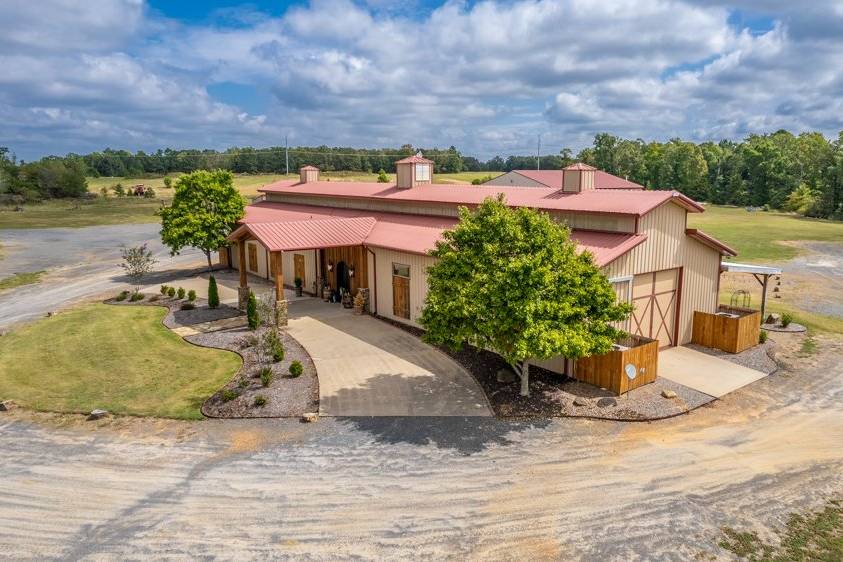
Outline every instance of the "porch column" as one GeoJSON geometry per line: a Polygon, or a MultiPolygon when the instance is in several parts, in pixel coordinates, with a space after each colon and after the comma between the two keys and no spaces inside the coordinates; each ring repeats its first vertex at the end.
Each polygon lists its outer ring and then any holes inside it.
{"type": "Polygon", "coordinates": [[[284,290],[283,267],[283,251],[272,252],[271,257],[273,275],[275,283],[276,303],[275,311],[276,319],[277,326],[286,326],[288,321],[288,303],[285,297],[284,290]]]}
{"type": "Polygon", "coordinates": [[[238,302],[238,308],[241,310],[246,310],[250,291],[247,280],[246,259],[246,241],[242,239],[238,241],[239,273],[238,302]]]}

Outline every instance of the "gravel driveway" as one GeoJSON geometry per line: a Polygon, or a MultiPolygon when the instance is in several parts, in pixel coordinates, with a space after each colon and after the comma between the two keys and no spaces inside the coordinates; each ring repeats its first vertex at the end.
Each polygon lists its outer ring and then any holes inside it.
{"type": "Polygon", "coordinates": [[[822,354],[800,362],[800,372],[781,371],[688,415],[660,422],[628,424],[569,419],[531,423],[482,418],[329,418],[310,424],[279,420],[210,421],[190,423],[126,419],[89,423],[13,412],[0,415],[0,553],[12,559],[91,559],[190,558],[332,560],[340,558],[385,559],[525,560],[530,559],[607,560],[690,560],[716,553],[721,525],[767,533],[772,525],[782,525],[789,511],[820,506],[826,497],[843,489],[843,369],[840,342],[821,341],[822,354]]]}
{"type": "Polygon", "coordinates": [[[150,279],[169,279],[178,271],[204,265],[204,256],[196,250],[187,250],[178,256],[171,257],[168,250],[159,242],[159,224],[131,224],[76,228],[34,229],[14,229],[0,230],[0,242],[3,246],[4,257],[0,260],[0,278],[16,273],[44,270],[49,272],[39,284],[26,286],[0,293],[0,328],[42,316],[46,313],[81,299],[125,288],[127,281],[119,264],[121,246],[134,246],[147,242],[158,260],[156,267],[158,275],[150,279]]]}

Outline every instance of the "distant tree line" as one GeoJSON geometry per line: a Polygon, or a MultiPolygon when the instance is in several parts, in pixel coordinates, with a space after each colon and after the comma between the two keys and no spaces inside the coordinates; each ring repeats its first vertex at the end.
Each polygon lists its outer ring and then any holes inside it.
{"type": "MultiPolygon", "coordinates": [[[[625,139],[606,133],[596,135],[593,144],[576,154],[566,148],[555,154],[543,155],[540,160],[540,169],[559,169],[575,161],[583,161],[607,172],[630,179],[651,189],[675,189],[694,199],[713,203],[776,208],[794,211],[810,216],[843,219],[843,132],[832,142],[816,131],[797,135],[781,130],[771,134],[751,135],[741,142],[728,141],[695,143],[676,139],[665,142],[646,142],[640,139],[625,139]]],[[[25,193],[43,198],[73,196],[84,192],[84,175],[97,176],[137,177],[191,172],[202,169],[222,169],[237,173],[285,173],[287,166],[284,147],[257,148],[236,146],[225,151],[164,149],[151,153],[108,149],[84,155],[71,154],[65,157],[47,157],[35,163],[16,163],[6,149],[0,148],[0,193],[25,193]]],[[[290,171],[294,173],[303,165],[314,165],[325,171],[346,171],[371,173],[395,171],[395,161],[420,150],[408,144],[399,148],[363,149],[348,147],[290,147],[288,154],[290,171]]],[[[435,170],[440,173],[503,171],[536,168],[536,156],[496,156],[486,161],[463,155],[453,145],[447,149],[422,148],[424,155],[435,162],[435,170]]]]}

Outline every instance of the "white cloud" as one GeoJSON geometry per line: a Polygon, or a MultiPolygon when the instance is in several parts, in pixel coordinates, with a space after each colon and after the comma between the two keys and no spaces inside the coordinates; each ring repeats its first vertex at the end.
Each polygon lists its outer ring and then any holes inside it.
{"type": "Polygon", "coordinates": [[[275,18],[251,12],[231,26],[224,21],[192,25],[169,20],[147,9],[140,0],[95,0],[82,4],[51,0],[50,6],[17,3],[0,26],[0,116],[11,116],[0,131],[0,143],[31,155],[71,150],[84,151],[107,146],[150,149],[165,146],[223,147],[234,144],[269,145],[288,132],[295,143],[369,146],[403,144],[455,146],[481,156],[529,149],[540,132],[546,147],[581,146],[599,131],[646,138],[739,136],[775,128],[818,129],[832,135],[842,126],[843,38],[831,30],[843,27],[843,15],[832,1],[802,7],[788,3],[742,3],[742,12],[776,21],[769,30],[742,30],[729,21],[734,9],[730,4],[673,0],[522,0],[469,3],[451,1],[427,13],[413,5],[377,0],[362,5],[345,0],[315,0],[275,18]],[[234,99],[224,103],[207,94],[208,85],[225,82],[251,85],[267,94],[268,106],[252,115],[234,99]]]}

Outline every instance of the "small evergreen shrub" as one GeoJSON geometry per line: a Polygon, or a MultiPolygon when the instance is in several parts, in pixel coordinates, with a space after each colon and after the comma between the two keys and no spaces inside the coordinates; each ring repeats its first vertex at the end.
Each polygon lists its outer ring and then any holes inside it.
{"type": "Polygon", "coordinates": [[[240,394],[236,391],[231,389],[222,390],[221,397],[224,402],[228,402],[237,398],[240,394]]]}
{"type": "Polygon", "coordinates": [[[290,364],[289,368],[289,372],[292,377],[296,378],[300,376],[303,371],[303,367],[300,361],[296,360],[290,364]]]}
{"type": "Polygon", "coordinates": [[[131,296],[130,298],[130,302],[136,302],[144,299],[144,297],[143,293],[138,292],[134,292],[131,296]]]}
{"type": "Polygon", "coordinates": [[[167,294],[170,298],[173,298],[175,296],[176,292],[175,288],[171,287],[168,287],[167,294]]]}
{"type": "Polygon", "coordinates": [[[177,295],[178,299],[183,299],[185,296],[185,289],[181,287],[179,287],[177,291],[177,295]]]}
{"type": "Polygon", "coordinates": [[[188,301],[193,302],[197,299],[196,291],[192,289],[187,292],[188,301]]]}
{"type": "Polygon", "coordinates": [[[377,182],[380,183],[389,183],[390,180],[389,177],[383,168],[382,168],[378,171],[377,182]]]}
{"type": "Polygon", "coordinates": [[[168,176],[167,176],[163,178],[164,187],[168,189],[172,188],[172,178],[168,176]]]}
{"type": "Polygon", "coordinates": [[[242,389],[247,387],[249,383],[247,378],[242,376],[238,383],[238,386],[242,389]]]}
{"type": "Polygon", "coordinates": [[[259,374],[262,386],[267,387],[271,384],[273,377],[273,373],[270,367],[262,367],[259,374]]]}
{"type": "Polygon", "coordinates": [[[282,344],[279,341],[272,349],[272,356],[274,361],[277,362],[283,361],[285,354],[285,350],[282,344]]]}
{"type": "Polygon", "coordinates": [[[160,288],[160,293],[163,295],[167,295],[167,294],[169,287],[166,285],[161,285],[160,288]]]}
{"type": "Polygon", "coordinates": [[[786,312],[781,314],[781,327],[786,328],[792,323],[793,319],[793,318],[792,314],[786,312]]]}
{"type": "Polygon", "coordinates": [[[260,318],[257,307],[257,302],[254,293],[250,291],[247,304],[247,315],[248,325],[251,330],[256,330],[260,325],[260,318]]]}
{"type": "Polygon", "coordinates": [[[767,341],[768,337],[768,333],[767,331],[762,329],[759,333],[759,344],[763,344],[767,341]]]}
{"type": "Polygon", "coordinates": [[[259,407],[264,407],[267,403],[268,402],[267,398],[262,395],[259,395],[255,397],[254,402],[254,406],[259,407]]]}
{"type": "Polygon", "coordinates": [[[119,293],[115,299],[117,301],[124,301],[130,295],[129,291],[124,290],[119,293]]]}
{"type": "Polygon", "coordinates": [[[219,306],[219,295],[216,281],[214,276],[212,274],[209,279],[208,298],[208,304],[209,308],[214,309],[219,306]]]}

